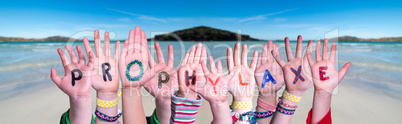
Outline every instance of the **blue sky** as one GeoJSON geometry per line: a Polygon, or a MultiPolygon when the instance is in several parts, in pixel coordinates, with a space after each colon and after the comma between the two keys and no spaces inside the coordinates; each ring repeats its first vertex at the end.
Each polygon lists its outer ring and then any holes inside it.
{"type": "Polygon", "coordinates": [[[326,1],[303,1],[299,0],[295,1],[270,1],[266,0],[250,1],[235,1],[185,0],[172,2],[167,0],[159,1],[151,0],[153,1],[126,1],[122,2],[108,1],[93,1],[89,2],[77,1],[63,1],[59,2],[47,1],[0,1],[0,36],[35,38],[40,38],[57,35],[79,38],[86,37],[92,37],[92,33],[94,29],[99,29],[105,31],[113,32],[111,36],[115,39],[127,39],[129,30],[138,25],[146,31],[148,38],[152,35],[203,25],[228,30],[236,32],[240,29],[243,34],[247,34],[256,38],[273,40],[282,39],[287,36],[294,40],[300,34],[306,39],[310,39],[323,38],[326,33],[338,28],[339,36],[350,35],[365,38],[393,37],[402,36],[402,1],[391,1],[384,0],[378,1],[369,1],[365,0],[349,1],[338,0],[326,1]]]}

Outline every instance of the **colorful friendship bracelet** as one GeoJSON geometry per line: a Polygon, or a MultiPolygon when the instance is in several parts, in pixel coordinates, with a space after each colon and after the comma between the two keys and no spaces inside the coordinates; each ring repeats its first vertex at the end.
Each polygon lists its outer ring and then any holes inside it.
{"type": "Polygon", "coordinates": [[[282,99],[284,97],[281,97],[277,100],[279,101],[278,104],[280,104],[285,107],[288,108],[295,109],[299,106],[295,105],[290,105],[283,102],[282,99]]]}
{"type": "Polygon", "coordinates": [[[231,108],[244,109],[251,109],[253,107],[252,102],[236,102],[234,100],[231,106],[231,108]]]}
{"type": "Polygon", "coordinates": [[[112,116],[112,117],[100,112],[96,109],[95,114],[96,115],[98,119],[109,122],[114,122],[118,120],[118,117],[119,119],[122,115],[122,111],[121,113],[119,109],[119,114],[115,116],[112,116]]]}
{"type": "Polygon", "coordinates": [[[195,121],[196,116],[198,112],[198,110],[201,105],[202,101],[202,97],[198,94],[196,100],[178,97],[177,96],[177,91],[173,93],[172,92],[171,103],[171,112],[172,114],[170,122],[171,124],[182,123],[194,123],[195,121]]]}
{"type": "Polygon", "coordinates": [[[277,111],[278,111],[283,114],[288,115],[293,115],[295,113],[295,109],[288,109],[278,104],[277,107],[277,111]]]}
{"type": "Polygon", "coordinates": [[[121,96],[121,92],[118,92],[118,98],[116,100],[112,101],[104,101],[97,98],[96,101],[97,105],[104,108],[109,108],[117,106],[118,104],[119,97],[121,96]]]}
{"type": "Polygon", "coordinates": [[[268,111],[264,112],[254,112],[254,115],[256,119],[262,119],[270,117],[274,114],[275,111],[268,111]]]}
{"type": "Polygon", "coordinates": [[[275,112],[276,108],[276,106],[277,102],[275,105],[270,104],[266,102],[260,98],[258,98],[257,102],[257,106],[258,106],[266,110],[275,112]]]}
{"type": "Polygon", "coordinates": [[[285,90],[283,93],[283,97],[291,101],[296,102],[300,102],[300,101],[302,97],[298,97],[293,95],[289,93],[285,90]]]}
{"type": "Polygon", "coordinates": [[[233,112],[231,108],[231,115],[234,122],[243,121],[247,121],[251,123],[249,124],[257,124],[255,120],[254,114],[255,115],[253,111],[246,112],[242,114],[236,113],[238,112],[233,112]]]}

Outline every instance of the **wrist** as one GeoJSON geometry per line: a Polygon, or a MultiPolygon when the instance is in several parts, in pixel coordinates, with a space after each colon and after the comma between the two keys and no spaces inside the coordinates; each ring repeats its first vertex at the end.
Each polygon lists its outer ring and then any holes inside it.
{"type": "Polygon", "coordinates": [[[118,97],[118,92],[116,91],[114,92],[97,92],[97,98],[103,101],[112,101],[117,99],[118,97]]]}
{"type": "Polygon", "coordinates": [[[277,95],[276,94],[272,94],[266,95],[260,93],[258,97],[259,98],[268,103],[272,104],[276,104],[277,100],[277,95]]]}
{"type": "Polygon", "coordinates": [[[293,90],[285,89],[285,91],[293,95],[293,96],[302,97],[305,91],[301,91],[293,90]]]}
{"type": "Polygon", "coordinates": [[[315,90],[314,93],[314,98],[319,99],[331,99],[332,95],[332,94],[322,90],[315,90]]]}
{"type": "Polygon", "coordinates": [[[211,108],[216,108],[225,107],[229,106],[229,104],[227,100],[221,101],[215,100],[211,100],[213,101],[209,101],[211,108]]]}
{"type": "Polygon", "coordinates": [[[177,97],[186,98],[196,100],[197,98],[197,94],[191,91],[189,91],[186,93],[181,90],[180,89],[178,93],[177,91],[177,97]]]}

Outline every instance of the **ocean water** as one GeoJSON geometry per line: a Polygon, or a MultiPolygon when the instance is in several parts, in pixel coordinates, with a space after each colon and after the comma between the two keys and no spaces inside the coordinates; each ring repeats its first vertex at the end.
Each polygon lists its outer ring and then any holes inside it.
{"type": "MultiPolygon", "coordinates": [[[[60,76],[64,76],[64,71],[58,54],[56,50],[61,47],[64,51],[65,42],[31,42],[27,43],[23,42],[1,42],[0,47],[0,93],[15,90],[19,90],[36,85],[54,85],[49,76],[51,67],[55,68],[60,76]]],[[[360,80],[368,84],[390,89],[398,88],[402,88],[402,81],[399,80],[402,78],[402,43],[380,42],[339,42],[337,46],[337,56],[339,69],[347,62],[352,62],[352,66],[345,78],[351,78],[360,80]]],[[[167,60],[167,46],[172,43],[174,50],[174,65],[176,69],[179,66],[183,58],[185,53],[190,51],[191,46],[198,43],[194,42],[161,41],[160,44],[164,54],[165,60],[167,60]]],[[[216,61],[221,60],[224,68],[226,71],[226,50],[229,46],[233,48],[236,41],[230,42],[203,42],[203,45],[207,48],[208,54],[213,56],[216,61]]],[[[265,41],[244,41],[240,43],[248,44],[248,62],[250,62],[254,50],[261,52],[263,44],[268,43],[265,41]]],[[[284,43],[279,41],[275,41],[280,48],[281,58],[286,61],[284,43]]],[[[83,42],[67,43],[73,46],[79,45],[84,49],[83,42]]],[[[149,41],[149,46],[153,54],[154,52],[153,41],[149,41]]],[[[112,55],[114,55],[115,42],[111,42],[111,47],[112,55]]],[[[294,53],[295,52],[296,42],[290,42],[294,53]]],[[[302,46],[307,46],[306,41],[302,46]]],[[[314,44],[313,49],[316,49],[314,44]]],[[[92,48],[94,48],[92,43],[92,48]]]]}

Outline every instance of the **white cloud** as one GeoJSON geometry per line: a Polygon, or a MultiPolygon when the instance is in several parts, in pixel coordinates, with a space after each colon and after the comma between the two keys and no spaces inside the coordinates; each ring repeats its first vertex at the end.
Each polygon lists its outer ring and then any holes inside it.
{"type": "Polygon", "coordinates": [[[118,21],[122,22],[131,23],[133,21],[129,18],[119,18],[118,21]]]}
{"type": "Polygon", "coordinates": [[[144,15],[128,12],[115,9],[107,8],[106,9],[108,10],[120,13],[134,16],[138,17],[138,19],[145,20],[155,21],[165,23],[167,22],[165,19],[153,17],[151,16],[144,15]]]}
{"type": "Polygon", "coordinates": [[[275,15],[280,14],[291,11],[296,10],[297,9],[287,9],[289,10],[280,11],[267,14],[255,16],[250,17],[241,19],[238,20],[239,23],[241,23],[249,21],[263,20],[267,18],[268,16],[272,16],[275,15]]]}

